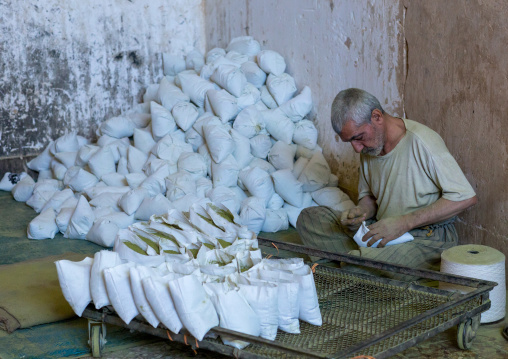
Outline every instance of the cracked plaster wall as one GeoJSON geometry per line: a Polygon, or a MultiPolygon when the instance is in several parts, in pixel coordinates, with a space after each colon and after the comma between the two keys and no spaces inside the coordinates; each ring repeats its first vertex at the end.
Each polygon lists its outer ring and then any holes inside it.
{"type": "Polygon", "coordinates": [[[7,160],[37,153],[50,141],[72,130],[92,139],[99,123],[130,108],[139,101],[147,85],[158,81],[162,74],[162,52],[185,54],[194,46],[203,52],[205,47],[203,0],[68,0],[20,1],[0,0],[0,159],[7,160]]]}

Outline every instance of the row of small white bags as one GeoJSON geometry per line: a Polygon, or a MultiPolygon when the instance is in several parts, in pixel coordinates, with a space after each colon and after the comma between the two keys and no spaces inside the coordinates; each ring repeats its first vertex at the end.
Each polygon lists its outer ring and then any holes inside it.
{"type": "MultiPolygon", "coordinates": [[[[245,272],[239,273],[236,266],[200,265],[197,261],[185,255],[165,255],[168,261],[154,267],[122,260],[118,253],[104,250],[95,254],[94,258],[87,258],[80,262],[61,260],[56,262],[59,280],[64,296],[79,317],[92,299],[97,309],[110,304],[127,324],[140,313],[154,328],[160,323],[176,334],[184,327],[197,339],[201,341],[211,328],[218,326],[271,340],[275,339],[278,328],[289,333],[300,334],[298,318],[314,325],[322,325],[322,320],[312,271],[301,258],[283,259],[264,259],[245,272]]],[[[226,344],[242,348],[249,344],[241,341],[222,338],[226,344]]]]}

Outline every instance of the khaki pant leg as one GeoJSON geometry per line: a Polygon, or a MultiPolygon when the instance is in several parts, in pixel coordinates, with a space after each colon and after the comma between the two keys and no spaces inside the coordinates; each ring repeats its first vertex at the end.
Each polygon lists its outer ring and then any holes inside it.
{"type": "Polygon", "coordinates": [[[341,212],[335,211],[328,207],[320,206],[307,208],[302,211],[298,218],[296,228],[304,245],[322,250],[338,253],[346,253],[359,248],[352,238],[345,233],[340,224],[340,220],[341,212]]]}
{"type": "MultiPolygon", "coordinates": [[[[440,270],[441,253],[446,249],[457,245],[458,239],[457,233],[453,224],[449,224],[433,230],[426,230],[418,229],[410,232],[414,237],[413,241],[397,245],[390,246],[383,248],[361,248],[358,250],[350,252],[350,254],[357,255],[366,258],[414,268],[436,270],[440,270]]],[[[383,276],[401,280],[416,280],[417,278],[389,272],[381,272],[383,276]]],[[[379,273],[379,271],[375,271],[367,270],[371,273],[379,273]]]]}

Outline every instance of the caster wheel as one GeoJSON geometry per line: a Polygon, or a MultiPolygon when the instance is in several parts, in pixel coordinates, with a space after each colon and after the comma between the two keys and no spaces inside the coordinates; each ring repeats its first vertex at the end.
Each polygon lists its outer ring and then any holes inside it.
{"type": "Polygon", "coordinates": [[[90,344],[93,358],[100,358],[101,356],[101,352],[103,347],[102,328],[100,325],[93,325],[91,327],[90,344]]]}
{"type": "Polygon", "coordinates": [[[479,325],[479,318],[475,317],[468,320],[458,325],[457,336],[457,342],[460,349],[467,350],[471,349],[474,340],[476,336],[476,331],[479,325]]]}

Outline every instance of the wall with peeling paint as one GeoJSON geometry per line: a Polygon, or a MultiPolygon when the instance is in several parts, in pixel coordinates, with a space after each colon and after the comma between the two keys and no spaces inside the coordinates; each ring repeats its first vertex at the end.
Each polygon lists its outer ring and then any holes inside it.
{"type": "Polygon", "coordinates": [[[88,138],[93,138],[97,124],[130,108],[140,100],[146,86],[157,81],[162,75],[162,52],[185,54],[194,46],[203,52],[205,47],[203,0],[75,0],[7,1],[0,1],[0,160],[38,153],[50,139],[54,139],[73,129],[88,138]]]}
{"type": "Polygon", "coordinates": [[[508,4],[504,1],[457,0],[453,1],[419,0],[406,2],[407,11],[405,31],[408,49],[408,76],[405,88],[405,107],[408,117],[417,119],[440,133],[451,152],[458,162],[476,191],[479,200],[478,204],[460,216],[460,222],[457,226],[461,243],[483,244],[502,250],[508,257],[508,194],[506,190],[508,175],[508,121],[506,121],[508,88],[508,58],[505,53],[508,42],[508,26],[506,22],[508,4]]]}
{"type": "Polygon", "coordinates": [[[357,187],[359,155],[355,154],[350,145],[341,142],[330,126],[330,110],[333,99],[340,90],[350,87],[362,88],[376,95],[388,112],[403,115],[401,85],[404,77],[402,23],[402,8],[398,0],[331,1],[301,0],[207,0],[206,5],[206,20],[207,48],[224,47],[236,36],[249,35],[257,39],[264,48],[280,52],[285,58],[288,65],[287,70],[294,78],[300,90],[307,84],[312,90],[315,109],[312,116],[319,130],[319,141],[334,172],[338,174],[341,186],[355,192],[357,187]]]}

